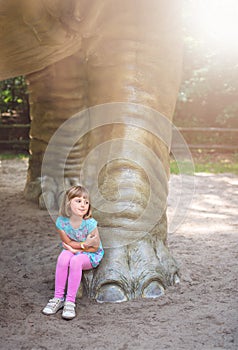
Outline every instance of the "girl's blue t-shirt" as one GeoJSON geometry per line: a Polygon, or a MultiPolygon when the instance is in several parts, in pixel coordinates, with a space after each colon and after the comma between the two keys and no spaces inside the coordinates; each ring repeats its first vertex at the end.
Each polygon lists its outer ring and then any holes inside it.
{"type": "MultiPolygon", "coordinates": [[[[75,241],[82,242],[84,242],[89,234],[97,227],[97,222],[95,219],[91,218],[85,220],[83,219],[81,224],[79,228],[76,229],[71,226],[69,218],[61,216],[59,216],[56,221],[56,225],[57,229],[62,230],[66,233],[69,238],[75,241]]],[[[104,251],[101,243],[100,241],[99,249],[95,252],[79,252],[75,254],[85,254],[89,256],[92,266],[94,267],[98,266],[99,263],[103,257],[104,253],[104,251]]]]}

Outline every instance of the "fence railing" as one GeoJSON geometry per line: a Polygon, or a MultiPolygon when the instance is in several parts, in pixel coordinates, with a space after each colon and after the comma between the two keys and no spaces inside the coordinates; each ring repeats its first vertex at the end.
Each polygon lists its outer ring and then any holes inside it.
{"type": "MultiPolygon", "coordinates": [[[[176,127],[182,134],[190,149],[206,149],[225,150],[238,151],[238,128],[230,128],[208,127],[176,127]],[[193,142],[197,137],[198,142],[194,143],[195,142],[191,143],[191,139],[193,142]],[[225,140],[220,136],[223,134],[227,140],[225,140]],[[202,142],[198,140],[202,138],[202,142]],[[193,136],[196,134],[198,137],[193,136]],[[210,143],[208,142],[210,138],[210,143]]],[[[173,143],[173,148],[178,148],[182,147],[179,144],[173,143]]]]}
{"type": "Polygon", "coordinates": [[[29,136],[30,124],[0,124],[0,150],[9,151],[28,151],[29,147],[29,143],[30,141],[29,136]]]}
{"type": "MultiPolygon", "coordinates": [[[[213,149],[222,151],[223,150],[238,151],[238,128],[199,127],[176,127],[182,134],[190,149],[213,149]],[[229,140],[225,142],[220,135],[229,135],[229,140]],[[193,142],[198,135],[203,142],[193,142]],[[219,142],[215,143],[211,142],[212,139],[219,139],[219,142]]],[[[30,141],[29,136],[30,124],[0,124],[0,150],[28,150],[30,141]]],[[[182,147],[178,143],[177,145],[175,140],[172,144],[173,149],[182,147]]]]}

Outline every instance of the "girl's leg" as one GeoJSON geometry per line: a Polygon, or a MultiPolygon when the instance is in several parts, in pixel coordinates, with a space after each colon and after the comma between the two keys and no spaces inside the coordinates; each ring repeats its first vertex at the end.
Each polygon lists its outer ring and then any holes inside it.
{"type": "Polygon", "coordinates": [[[80,285],[82,274],[82,270],[87,270],[92,269],[92,264],[91,266],[90,258],[85,254],[77,254],[72,257],[70,261],[70,268],[68,280],[68,288],[67,292],[66,301],[69,301],[75,303],[76,296],[78,289],[80,285]]]}
{"type": "Polygon", "coordinates": [[[55,277],[55,293],[54,297],[59,298],[63,298],[67,279],[68,275],[68,270],[70,263],[70,261],[74,255],[74,254],[67,250],[63,250],[59,256],[57,261],[55,277]]]}

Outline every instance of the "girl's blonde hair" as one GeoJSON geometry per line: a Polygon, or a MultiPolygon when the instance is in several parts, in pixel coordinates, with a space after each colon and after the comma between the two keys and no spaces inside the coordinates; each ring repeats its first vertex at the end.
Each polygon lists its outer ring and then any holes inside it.
{"type": "Polygon", "coordinates": [[[83,217],[84,219],[88,219],[92,216],[91,209],[89,194],[88,190],[84,187],[80,185],[78,186],[73,186],[67,190],[65,194],[59,210],[59,215],[66,217],[70,217],[71,216],[70,203],[73,198],[78,197],[83,197],[83,198],[88,200],[89,202],[89,207],[87,212],[83,217]]]}

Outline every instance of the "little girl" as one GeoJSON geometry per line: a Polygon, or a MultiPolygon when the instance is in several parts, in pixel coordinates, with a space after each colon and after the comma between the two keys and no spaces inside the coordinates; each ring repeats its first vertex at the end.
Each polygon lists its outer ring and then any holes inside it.
{"type": "Polygon", "coordinates": [[[76,316],[75,309],[75,301],[78,289],[80,285],[82,274],[82,270],[87,270],[97,267],[104,255],[104,251],[101,243],[97,226],[97,221],[91,217],[91,208],[89,200],[89,194],[85,187],[79,186],[72,186],[66,193],[62,203],[59,216],[56,221],[56,225],[62,241],[63,249],[58,258],[56,267],[55,282],[55,289],[54,298],[50,299],[43,311],[44,314],[49,315],[55,314],[59,309],[63,308],[62,317],[66,319],[72,319],[76,316]],[[67,281],[67,291],[65,301],[64,298],[66,283],[67,281]]]}

